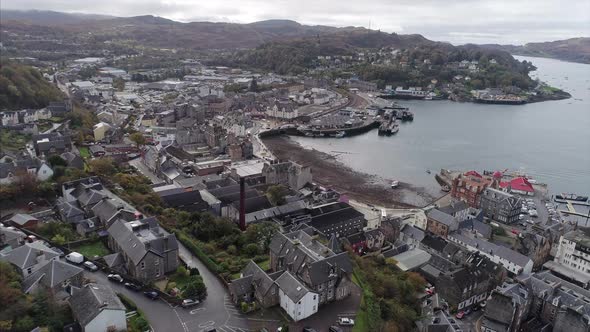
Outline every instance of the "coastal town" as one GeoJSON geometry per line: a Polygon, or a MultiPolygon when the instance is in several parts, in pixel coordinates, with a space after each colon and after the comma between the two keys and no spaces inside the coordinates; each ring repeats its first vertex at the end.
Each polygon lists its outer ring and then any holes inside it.
{"type": "MultiPolygon", "coordinates": [[[[437,104],[438,100],[514,105],[569,97],[565,92],[528,78],[532,64],[515,60],[528,80],[524,83],[506,73],[502,84],[489,84],[491,74],[514,65],[503,58],[443,59],[439,53],[427,56],[414,49],[384,47],[341,55],[317,55],[301,73],[255,69],[251,65],[231,66],[226,57],[236,54],[222,51],[213,64],[214,53],[185,53],[175,49],[123,48],[103,40],[99,48],[67,53],[22,47],[39,38],[5,29],[2,51],[26,50],[3,61],[2,76],[35,81],[39,105],[22,107],[20,98],[4,98],[18,106],[0,109],[1,148],[0,153],[0,293],[3,297],[0,331],[211,331],[234,332],[259,331],[391,331],[502,332],[530,331],[589,332],[590,316],[590,192],[561,193],[518,169],[454,169],[426,170],[438,188],[434,195],[397,179],[380,179],[348,169],[330,156],[291,143],[289,136],[331,141],[364,133],[393,141],[401,130],[411,130],[421,116],[403,102],[411,98],[437,104]],[[366,65],[407,73],[407,85],[383,80],[366,65]],[[423,77],[425,72],[444,71],[445,75],[423,77]],[[333,78],[333,71],[348,73],[333,78]]],[[[66,37],[58,42],[73,48],[66,37]]]]}

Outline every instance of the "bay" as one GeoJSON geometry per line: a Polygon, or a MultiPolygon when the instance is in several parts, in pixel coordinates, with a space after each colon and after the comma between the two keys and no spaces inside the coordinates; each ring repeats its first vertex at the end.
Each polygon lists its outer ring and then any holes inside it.
{"type": "Polygon", "coordinates": [[[444,101],[400,101],[401,105],[407,106],[415,115],[415,121],[401,124],[399,133],[391,137],[378,136],[376,130],[357,136],[341,138],[323,138],[291,137],[305,148],[311,148],[337,156],[338,160],[356,170],[422,186],[435,193],[439,188],[432,175],[442,168],[456,170],[499,170],[522,171],[543,183],[547,183],[551,193],[571,192],[581,194],[590,194],[590,65],[565,62],[553,59],[526,57],[516,58],[531,61],[538,69],[530,75],[572,94],[571,99],[519,105],[490,105],[444,101]]]}

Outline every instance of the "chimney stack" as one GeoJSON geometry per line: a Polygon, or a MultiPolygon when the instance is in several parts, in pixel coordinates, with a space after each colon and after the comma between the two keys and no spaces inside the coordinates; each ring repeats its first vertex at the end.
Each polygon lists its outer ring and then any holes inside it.
{"type": "Polygon", "coordinates": [[[241,230],[243,231],[246,229],[245,212],[245,181],[244,177],[240,177],[240,202],[239,221],[239,225],[241,230]]]}

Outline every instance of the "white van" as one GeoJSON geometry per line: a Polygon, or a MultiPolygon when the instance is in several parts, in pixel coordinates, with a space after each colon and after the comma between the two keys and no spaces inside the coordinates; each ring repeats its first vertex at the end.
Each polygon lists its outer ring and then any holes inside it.
{"type": "Polygon", "coordinates": [[[83,263],[84,259],[84,257],[82,254],[75,252],[71,252],[71,253],[65,256],[66,260],[70,262],[75,264],[79,264],[83,263]]]}

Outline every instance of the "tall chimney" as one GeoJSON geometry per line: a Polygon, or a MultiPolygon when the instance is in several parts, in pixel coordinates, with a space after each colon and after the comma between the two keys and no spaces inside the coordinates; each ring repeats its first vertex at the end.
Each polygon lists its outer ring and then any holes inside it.
{"type": "Polygon", "coordinates": [[[245,181],[244,177],[240,177],[240,202],[239,221],[239,225],[242,231],[246,230],[245,211],[245,181]]]}

